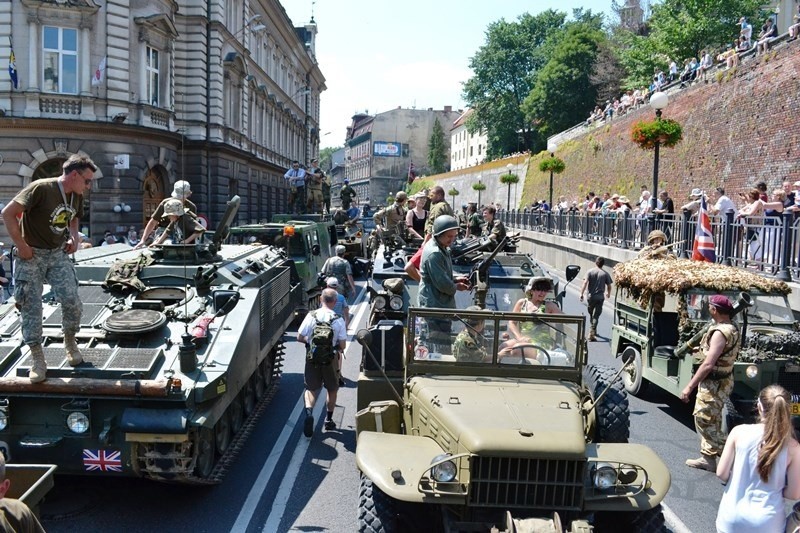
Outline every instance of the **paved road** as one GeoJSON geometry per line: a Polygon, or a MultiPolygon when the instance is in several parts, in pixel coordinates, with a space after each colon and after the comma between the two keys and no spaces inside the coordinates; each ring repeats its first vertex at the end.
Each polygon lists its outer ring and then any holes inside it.
{"type": "MultiPolygon", "coordinates": [[[[42,508],[47,532],[138,531],[182,531],[188,528],[198,532],[240,531],[246,532],[325,531],[349,533],[356,530],[358,478],[354,462],[356,389],[353,379],[357,377],[361,351],[355,343],[349,345],[343,373],[351,379],[339,395],[335,419],[339,427],[334,431],[324,431],[318,415],[315,436],[309,440],[301,435],[303,350],[296,342],[288,342],[285,368],[279,391],[223,483],[211,488],[189,488],[128,479],[57,478],[56,486],[42,508]]],[[[672,469],[672,486],[665,503],[679,521],[674,531],[713,532],[717,507],[723,488],[714,475],[688,468],[683,464],[686,458],[697,456],[699,442],[694,430],[689,408],[666,394],[656,392],[645,399],[631,398],[631,441],[651,446],[672,469]]],[[[599,332],[606,338],[590,345],[590,362],[618,366],[609,354],[610,313],[607,309],[601,320],[599,332]]],[[[585,307],[579,303],[574,287],[570,285],[565,311],[572,313],[585,313],[585,307]]],[[[363,323],[367,303],[350,308],[363,323]]],[[[359,328],[358,319],[350,328],[351,335],[359,328]]]]}

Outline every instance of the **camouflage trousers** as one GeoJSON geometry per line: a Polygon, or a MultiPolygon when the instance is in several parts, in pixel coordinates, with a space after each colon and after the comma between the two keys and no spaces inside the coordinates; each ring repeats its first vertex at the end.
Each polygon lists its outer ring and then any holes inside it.
{"type": "Polygon", "coordinates": [[[697,432],[701,440],[701,453],[705,455],[721,455],[727,437],[722,430],[722,419],[725,400],[729,397],[733,387],[733,380],[732,375],[720,380],[704,380],[699,384],[693,413],[697,432]]]}
{"type": "Polygon", "coordinates": [[[80,326],[82,306],[77,289],[77,280],[74,267],[67,254],[61,249],[45,249],[33,248],[33,257],[28,260],[16,259],[14,272],[16,305],[21,314],[23,341],[29,345],[42,344],[42,330],[43,314],[42,296],[44,283],[48,283],[61,306],[63,332],[68,333],[77,333],[80,326]]]}

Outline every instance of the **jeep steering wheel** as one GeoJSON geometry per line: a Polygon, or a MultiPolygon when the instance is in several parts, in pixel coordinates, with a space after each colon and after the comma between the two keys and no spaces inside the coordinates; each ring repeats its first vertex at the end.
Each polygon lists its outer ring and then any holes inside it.
{"type": "Polygon", "coordinates": [[[525,364],[526,359],[524,349],[528,348],[532,348],[538,350],[537,359],[538,359],[540,353],[546,357],[546,362],[545,364],[549,366],[551,363],[551,359],[549,353],[542,347],[538,345],[530,343],[518,343],[508,349],[511,351],[518,349],[521,349],[520,356],[520,364],[525,364]]]}

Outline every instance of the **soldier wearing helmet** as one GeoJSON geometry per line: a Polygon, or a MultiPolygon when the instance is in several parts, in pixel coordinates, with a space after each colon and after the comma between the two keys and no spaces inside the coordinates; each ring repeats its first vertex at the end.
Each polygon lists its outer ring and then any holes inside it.
{"type": "Polygon", "coordinates": [[[187,211],[186,212],[193,217],[197,217],[197,208],[195,204],[188,199],[192,193],[190,183],[184,180],[179,180],[175,182],[173,190],[170,197],[163,200],[157,207],[148,221],[143,231],[139,242],[135,247],[136,249],[145,247],[149,238],[153,232],[157,230],[155,237],[158,238],[169,223],[169,219],[164,217],[166,203],[174,199],[180,200],[187,211]]]}
{"type": "Polygon", "coordinates": [[[666,234],[660,230],[653,230],[648,234],[647,241],[648,245],[640,250],[637,258],[644,259],[675,259],[675,255],[671,253],[666,245],[667,239],[666,234]]]}
{"type": "Polygon", "coordinates": [[[445,194],[444,189],[440,186],[434,186],[430,192],[430,199],[432,204],[430,208],[428,218],[425,225],[425,233],[430,234],[433,230],[434,222],[439,216],[448,215],[454,218],[454,213],[450,205],[445,200],[445,194]]]}
{"type": "Polygon", "coordinates": [[[336,256],[328,258],[323,265],[321,271],[326,277],[335,277],[338,281],[337,291],[346,298],[355,294],[355,284],[353,279],[352,268],[348,260],[343,257],[347,249],[342,245],[336,245],[335,250],[336,256]]]}
{"type": "MultiPolygon", "coordinates": [[[[485,321],[481,319],[472,318],[468,318],[464,321],[466,326],[457,336],[452,346],[453,354],[458,362],[486,362],[491,361],[491,357],[486,349],[489,344],[482,334],[485,326],[485,321]]],[[[466,307],[466,311],[483,311],[482,307],[476,306],[466,307]]]]}
{"type": "Polygon", "coordinates": [[[395,200],[392,205],[379,210],[372,216],[378,229],[383,232],[384,238],[398,237],[403,240],[405,229],[405,220],[406,216],[405,205],[407,198],[406,192],[400,191],[395,196],[395,200]]]}
{"type": "Polygon", "coordinates": [[[433,225],[433,238],[428,241],[423,250],[421,265],[421,279],[418,298],[420,307],[456,309],[455,294],[457,290],[469,290],[469,284],[465,275],[454,279],[451,256],[449,248],[456,238],[459,229],[457,220],[452,215],[441,215],[433,225]]]}

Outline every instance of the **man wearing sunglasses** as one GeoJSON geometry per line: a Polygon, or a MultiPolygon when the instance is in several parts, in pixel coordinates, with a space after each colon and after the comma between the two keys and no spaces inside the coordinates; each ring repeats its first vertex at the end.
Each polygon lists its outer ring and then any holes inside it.
{"type": "Polygon", "coordinates": [[[82,306],[77,289],[77,281],[73,265],[68,256],[80,247],[79,219],[84,209],[84,193],[90,189],[97,167],[89,157],[82,155],[72,155],[62,165],[63,173],[60,177],[36,180],[27,185],[1,212],[8,232],[16,247],[16,261],[14,270],[16,306],[21,313],[23,338],[30,350],[32,364],[28,375],[32,383],[45,380],[46,366],[42,344],[42,295],[44,282],[49,284],[61,306],[66,357],[69,364],[77,367],[83,360],[76,339],[81,320],[82,306]]]}

